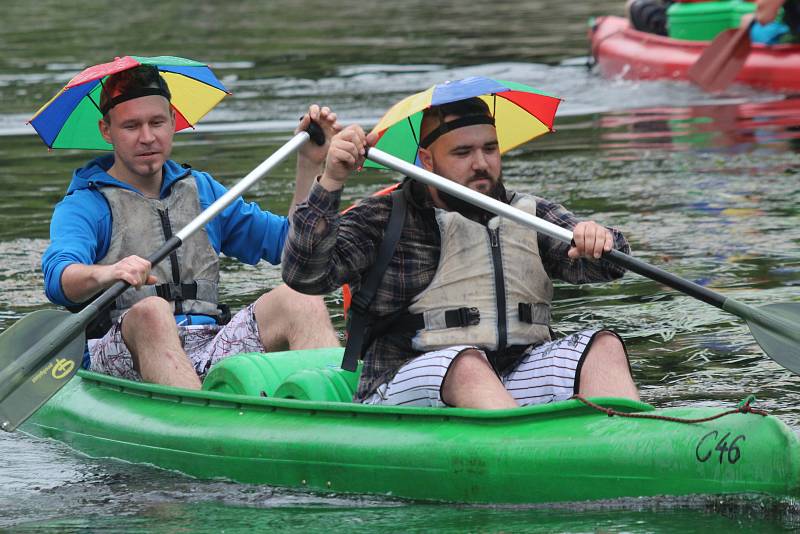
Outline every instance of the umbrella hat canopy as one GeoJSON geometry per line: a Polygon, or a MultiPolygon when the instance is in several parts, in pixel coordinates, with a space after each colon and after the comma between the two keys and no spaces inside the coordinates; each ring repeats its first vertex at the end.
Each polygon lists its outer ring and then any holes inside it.
{"type": "Polygon", "coordinates": [[[99,107],[103,81],[109,76],[142,65],[151,65],[156,67],[168,85],[172,96],[171,105],[176,114],[176,131],[192,127],[229,93],[207,65],[188,59],[170,56],[149,57],[135,56],[117,57],[111,62],[89,67],[77,75],[48,102],[43,106],[29,122],[34,128],[49,148],[65,148],[111,150],[112,146],[101,137],[97,124],[102,117],[99,107]]]}
{"type": "MultiPolygon", "coordinates": [[[[481,77],[472,77],[435,85],[426,90],[407,97],[396,104],[382,117],[372,131],[378,134],[377,148],[409,162],[416,162],[420,138],[420,126],[424,110],[434,106],[474,97],[478,97],[486,102],[493,114],[501,153],[506,152],[552,130],[555,114],[561,99],[546,94],[524,84],[481,77]]],[[[382,167],[368,160],[365,166],[382,167]]]]}

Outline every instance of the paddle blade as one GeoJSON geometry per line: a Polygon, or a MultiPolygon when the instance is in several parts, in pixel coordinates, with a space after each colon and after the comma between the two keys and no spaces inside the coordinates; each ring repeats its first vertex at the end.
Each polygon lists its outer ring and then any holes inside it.
{"type": "Polygon", "coordinates": [[[751,48],[750,34],[750,26],[747,27],[727,30],[720,33],[703,52],[693,65],[688,69],[688,77],[707,92],[721,92],[730,85],[736,77],[747,59],[751,48]]]}
{"type": "Polygon", "coordinates": [[[10,432],[14,430],[48,400],[75,374],[81,363],[84,351],[85,337],[80,331],[77,335],[64,336],[64,332],[81,326],[74,324],[76,317],[71,313],[60,310],[40,310],[21,319],[0,336],[0,367],[3,371],[0,377],[3,393],[0,403],[0,429],[10,432]],[[53,347],[45,350],[30,351],[36,347],[53,347]],[[65,344],[55,338],[69,339],[65,344]]]}
{"type": "Polygon", "coordinates": [[[64,310],[50,309],[36,311],[20,319],[0,335],[0,369],[5,369],[32,345],[46,334],[51,331],[54,324],[60,324],[63,320],[72,315],[70,312],[64,310]]]}
{"type": "Polygon", "coordinates": [[[766,355],[784,367],[800,375],[800,303],[777,303],[759,307],[758,309],[763,315],[755,319],[745,318],[753,336],[766,355]]]}

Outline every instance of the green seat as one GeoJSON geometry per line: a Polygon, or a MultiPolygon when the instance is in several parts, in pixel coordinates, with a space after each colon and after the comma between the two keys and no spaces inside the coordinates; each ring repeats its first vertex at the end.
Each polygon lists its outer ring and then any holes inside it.
{"type": "Polygon", "coordinates": [[[302,370],[325,368],[331,366],[338,367],[342,359],[343,348],[330,348],[272,353],[248,353],[231,356],[220,361],[210,370],[202,385],[203,390],[246,395],[272,397],[286,378],[302,370]]]}
{"type": "Polygon", "coordinates": [[[354,372],[343,370],[338,364],[324,367],[304,369],[296,372],[287,377],[275,391],[274,397],[279,398],[315,401],[338,402],[351,403],[359,381],[362,365],[354,372]]]}

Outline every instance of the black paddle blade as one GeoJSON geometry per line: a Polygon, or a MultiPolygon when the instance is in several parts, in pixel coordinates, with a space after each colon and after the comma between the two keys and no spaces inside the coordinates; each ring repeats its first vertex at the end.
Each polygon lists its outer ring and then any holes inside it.
{"type": "Polygon", "coordinates": [[[736,77],[747,59],[751,48],[750,34],[750,26],[723,31],[717,36],[688,70],[688,78],[708,92],[721,92],[730,85],[736,77]]]}
{"type": "Polygon", "coordinates": [[[758,307],[758,311],[763,313],[763,317],[746,320],[752,334],[759,345],[768,356],[784,367],[800,375],[800,303],[777,303],[758,307]]]}
{"type": "Polygon", "coordinates": [[[48,338],[62,336],[64,327],[69,323],[74,322],[74,315],[66,311],[58,310],[40,310],[20,319],[0,336],[0,368],[4,371],[0,379],[0,384],[3,388],[3,396],[0,400],[0,429],[10,432],[14,430],[31,415],[65,384],[74,374],[80,366],[84,354],[85,336],[81,334],[73,337],[65,344],[58,343],[50,344],[53,349],[43,351],[30,361],[29,365],[19,365],[18,357],[30,355],[30,347],[38,341],[47,342],[48,338]]]}

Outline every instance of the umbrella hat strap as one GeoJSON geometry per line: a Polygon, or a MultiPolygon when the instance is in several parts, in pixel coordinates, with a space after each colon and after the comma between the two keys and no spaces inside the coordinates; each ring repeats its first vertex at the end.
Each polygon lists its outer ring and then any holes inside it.
{"type": "Polygon", "coordinates": [[[170,94],[163,87],[145,87],[143,88],[135,88],[118,95],[113,98],[100,110],[103,115],[107,114],[111,109],[120,104],[129,100],[146,96],[158,95],[170,100],[170,94]]]}
{"type": "Polygon", "coordinates": [[[495,118],[485,115],[469,115],[447,122],[441,122],[437,128],[432,131],[422,139],[419,146],[422,148],[427,148],[442,135],[462,127],[482,124],[495,125],[495,118]]]}

